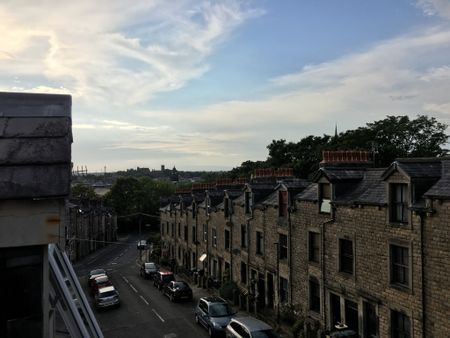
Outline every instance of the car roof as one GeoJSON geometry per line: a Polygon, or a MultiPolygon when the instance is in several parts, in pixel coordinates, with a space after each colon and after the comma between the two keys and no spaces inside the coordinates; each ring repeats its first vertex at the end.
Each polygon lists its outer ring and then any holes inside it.
{"type": "Polygon", "coordinates": [[[234,321],[244,326],[251,332],[265,330],[273,329],[271,326],[264,322],[253,317],[247,316],[243,317],[237,317],[232,319],[232,321],[234,321]]]}
{"type": "Polygon", "coordinates": [[[208,297],[203,297],[199,299],[204,300],[209,303],[227,303],[227,301],[220,297],[212,296],[206,296],[208,297]]]}
{"type": "Polygon", "coordinates": [[[167,271],[160,271],[159,273],[162,275],[173,275],[173,272],[167,271]]]}
{"type": "Polygon", "coordinates": [[[146,262],[142,264],[144,264],[144,266],[156,266],[156,263],[152,262],[146,262]]]}
{"type": "Polygon", "coordinates": [[[92,275],[105,274],[106,274],[106,271],[104,269],[98,268],[100,269],[95,269],[91,270],[89,274],[92,276],[92,275]]]}
{"type": "Polygon", "coordinates": [[[100,293],[108,292],[111,291],[115,291],[115,290],[114,286],[108,286],[106,287],[101,288],[97,291],[100,293]]]}
{"type": "Polygon", "coordinates": [[[109,281],[109,277],[106,275],[101,275],[97,277],[96,276],[95,281],[98,283],[105,282],[109,281]]]}

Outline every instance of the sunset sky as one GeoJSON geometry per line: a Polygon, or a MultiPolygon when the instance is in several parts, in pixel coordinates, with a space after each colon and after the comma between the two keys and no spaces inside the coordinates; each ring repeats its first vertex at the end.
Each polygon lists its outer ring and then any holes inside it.
{"type": "Polygon", "coordinates": [[[1,0],[0,8],[0,91],[71,93],[74,142],[72,160],[75,166],[87,165],[89,171],[112,171],[135,167],[159,168],[161,164],[181,170],[204,170],[231,169],[246,160],[264,160],[268,153],[266,147],[274,139],[297,141],[308,135],[333,134],[336,123],[339,131],[355,128],[388,115],[408,114],[413,117],[420,113],[434,116],[441,122],[450,124],[450,0],[258,0],[253,1],[225,0],[206,1],[174,0],[125,1],[121,0],[73,1],[49,0],[1,0]]]}

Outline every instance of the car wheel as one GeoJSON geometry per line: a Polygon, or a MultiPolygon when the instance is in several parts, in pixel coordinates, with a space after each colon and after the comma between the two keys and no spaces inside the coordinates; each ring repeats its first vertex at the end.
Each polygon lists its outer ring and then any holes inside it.
{"type": "Polygon", "coordinates": [[[195,321],[197,325],[200,325],[199,318],[197,314],[195,314],[195,321]]]}
{"type": "Polygon", "coordinates": [[[172,294],[168,296],[170,297],[169,298],[171,302],[174,302],[174,296],[172,294]]]}
{"type": "Polygon", "coordinates": [[[209,326],[208,331],[209,337],[214,337],[214,332],[211,326],[210,328],[209,326]]]}

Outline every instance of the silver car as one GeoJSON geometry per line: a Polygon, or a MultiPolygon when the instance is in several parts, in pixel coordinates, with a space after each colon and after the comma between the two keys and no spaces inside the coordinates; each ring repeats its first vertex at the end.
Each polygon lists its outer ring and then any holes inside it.
{"type": "Polygon", "coordinates": [[[199,299],[198,304],[195,310],[195,319],[196,323],[205,327],[208,331],[209,337],[214,337],[219,335],[224,337],[225,329],[226,327],[235,313],[227,302],[223,299],[219,297],[203,297],[199,299]]]}
{"type": "Polygon", "coordinates": [[[95,305],[97,309],[99,309],[116,306],[120,306],[119,294],[117,290],[112,286],[109,286],[98,289],[95,295],[95,305]]]}
{"type": "Polygon", "coordinates": [[[280,336],[274,332],[273,328],[269,325],[264,322],[253,317],[248,316],[248,317],[233,318],[229,323],[226,328],[226,338],[279,338],[280,336]]]}

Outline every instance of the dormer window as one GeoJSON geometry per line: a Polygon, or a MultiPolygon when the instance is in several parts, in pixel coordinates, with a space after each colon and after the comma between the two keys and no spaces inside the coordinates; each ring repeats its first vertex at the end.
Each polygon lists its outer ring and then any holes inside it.
{"type": "Polygon", "coordinates": [[[407,184],[390,184],[390,221],[398,223],[408,223],[408,216],[407,212],[408,210],[407,193],[408,189],[407,188],[407,184]]]}
{"type": "Polygon", "coordinates": [[[325,213],[330,213],[331,211],[331,185],[328,183],[320,183],[319,186],[319,194],[320,212],[325,213]]]}
{"type": "Polygon", "coordinates": [[[288,191],[279,191],[278,194],[279,215],[279,217],[286,217],[288,213],[288,191]]]}
{"type": "Polygon", "coordinates": [[[196,203],[193,203],[192,206],[192,218],[195,219],[196,211],[196,203]]]}
{"type": "Polygon", "coordinates": [[[246,193],[245,191],[245,212],[246,214],[250,214],[251,213],[252,201],[251,196],[251,192],[247,191],[246,193]]]}

